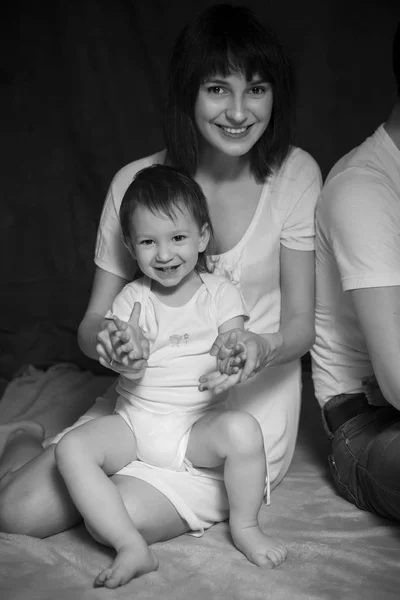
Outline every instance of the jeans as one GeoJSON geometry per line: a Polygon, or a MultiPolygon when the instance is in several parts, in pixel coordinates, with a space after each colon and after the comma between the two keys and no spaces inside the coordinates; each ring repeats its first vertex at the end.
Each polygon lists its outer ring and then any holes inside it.
{"type": "Polygon", "coordinates": [[[328,459],[332,475],[340,495],[360,508],[400,522],[400,412],[391,406],[373,406],[369,404],[364,394],[342,394],[331,399],[323,408],[323,419],[326,430],[331,441],[331,453],[328,459]]]}

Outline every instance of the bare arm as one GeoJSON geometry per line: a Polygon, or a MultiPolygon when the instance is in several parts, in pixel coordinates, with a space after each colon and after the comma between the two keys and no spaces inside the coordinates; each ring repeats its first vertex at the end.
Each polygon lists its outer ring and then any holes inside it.
{"type": "Polygon", "coordinates": [[[350,291],[358,321],[365,339],[375,375],[381,390],[386,400],[397,409],[400,410],[400,286],[390,286],[392,287],[366,288],[350,291]]]}
{"type": "Polygon", "coordinates": [[[313,251],[299,251],[289,249],[281,245],[281,314],[280,327],[277,333],[267,333],[262,336],[267,343],[268,349],[264,366],[274,366],[287,363],[304,355],[311,347],[315,338],[315,255],[313,251]]]}
{"type": "Polygon", "coordinates": [[[140,378],[147,366],[147,359],[149,355],[149,344],[138,324],[141,308],[140,303],[136,302],[133,308],[128,322],[123,322],[116,318],[112,319],[105,319],[104,315],[112,305],[115,298],[127,282],[123,279],[97,267],[91,296],[87,310],[78,330],[78,342],[83,352],[97,360],[104,366],[118,373],[128,372],[131,378],[140,378]]]}
{"type": "MultiPolygon", "coordinates": [[[[241,377],[241,383],[267,366],[275,366],[295,360],[307,352],[314,342],[315,334],[314,314],[315,310],[315,260],[313,251],[297,251],[281,246],[281,309],[280,330],[275,333],[264,333],[259,335],[249,331],[237,331],[237,341],[244,344],[246,348],[246,360],[241,377]]],[[[232,345],[228,345],[228,333],[218,335],[211,350],[211,354],[218,356],[220,360],[239,353],[232,345]]],[[[238,357],[230,362],[230,366],[241,366],[241,359],[238,357]]]]}
{"type": "Polygon", "coordinates": [[[227,340],[224,346],[232,351],[224,359],[217,358],[217,369],[213,372],[202,376],[199,381],[199,391],[210,390],[216,395],[234,386],[239,382],[246,359],[246,351],[245,346],[237,341],[237,336],[238,332],[244,331],[244,318],[240,316],[231,319],[222,324],[218,329],[219,335],[223,334],[227,334],[227,340]]]}
{"type": "Polygon", "coordinates": [[[231,319],[222,324],[218,329],[218,334],[229,332],[229,331],[237,329],[244,330],[244,317],[240,316],[231,319]]]}
{"type": "Polygon", "coordinates": [[[98,343],[97,337],[99,332],[105,328],[109,322],[103,317],[111,307],[115,298],[127,282],[125,279],[108,272],[96,266],[96,268],[92,290],[87,309],[78,329],[78,343],[82,351],[88,356],[97,360],[99,356],[96,348],[98,343]]]}
{"type": "Polygon", "coordinates": [[[236,317],[222,324],[218,329],[219,335],[223,334],[227,334],[227,340],[225,344],[225,347],[233,351],[224,360],[217,356],[217,362],[218,370],[221,374],[224,373],[228,375],[238,373],[244,366],[246,359],[246,348],[244,344],[238,341],[238,334],[244,331],[244,319],[242,316],[236,317]]]}

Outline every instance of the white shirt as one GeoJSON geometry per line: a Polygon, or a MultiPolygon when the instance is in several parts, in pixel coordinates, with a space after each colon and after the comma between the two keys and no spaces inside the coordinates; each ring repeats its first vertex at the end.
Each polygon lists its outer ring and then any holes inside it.
{"type": "Polygon", "coordinates": [[[208,406],[210,401],[216,398],[210,391],[198,391],[200,377],[217,369],[217,358],[209,354],[212,345],[218,334],[218,328],[226,322],[236,317],[242,316],[246,322],[249,316],[238,288],[222,277],[207,273],[200,273],[203,283],[191,298],[182,306],[168,306],[151,291],[151,279],[143,277],[126,285],[117,296],[107,317],[114,315],[127,322],[136,301],[142,303],[139,324],[150,344],[150,354],[145,374],[139,379],[130,379],[128,375],[120,375],[117,391],[129,400],[131,393],[146,402],[147,410],[163,412],[166,406],[168,411],[208,406]]]}
{"type": "Polygon", "coordinates": [[[372,136],[341,159],[330,172],[317,206],[316,275],[317,290],[316,301],[316,342],[312,350],[314,386],[317,398],[321,405],[337,394],[362,392],[362,378],[372,374],[373,370],[363,335],[358,324],[349,290],[400,285],[400,151],[381,125],[372,136]]]}

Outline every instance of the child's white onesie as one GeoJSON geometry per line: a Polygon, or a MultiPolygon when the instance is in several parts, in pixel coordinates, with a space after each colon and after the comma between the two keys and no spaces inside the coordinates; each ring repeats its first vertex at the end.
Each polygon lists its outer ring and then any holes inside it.
{"type": "Polygon", "coordinates": [[[116,389],[119,395],[115,411],[123,417],[134,433],[138,460],[160,467],[176,470],[186,470],[187,464],[185,457],[188,439],[192,425],[210,409],[219,408],[226,399],[226,394],[214,395],[209,391],[199,392],[199,378],[203,375],[216,370],[216,357],[210,356],[210,349],[218,334],[218,327],[234,317],[243,316],[247,321],[248,315],[240,290],[225,278],[207,273],[201,273],[202,285],[184,306],[172,307],[165,304],[151,292],[151,279],[143,277],[125,286],[113,303],[112,309],[106,316],[116,315],[124,321],[128,320],[135,302],[139,301],[141,305],[139,324],[150,344],[150,354],[146,371],[141,379],[130,380],[128,375],[120,375],[116,389]]]}

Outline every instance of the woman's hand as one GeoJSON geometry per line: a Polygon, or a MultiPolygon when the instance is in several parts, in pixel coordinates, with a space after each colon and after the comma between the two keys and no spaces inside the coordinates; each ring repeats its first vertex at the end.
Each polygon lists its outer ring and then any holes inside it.
{"type": "Polygon", "coordinates": [[[236,330],[231,330],[226,334],[229,336],[225,346],[221,353],[222,359],[217,355],[217,370],[200,377],[199,382],[199,391],[211,390],[215,395],[223,392],[239,383],[246,360],[246,349],[243,343],[238,343],[237,338],[236,330]]]}
{"type": "Polygon", "coordinates": [[[231,375],[241,371],[239,382],[242,383],[252,377],[268,364],[270,360],[276,352],[277,346],[275,339],[276,334],[261,336],[249,331],[237,329],[218,335],[211,349],[210,354],[217,357],[218,367],[223,373],[231,375]]]}
{"type": "Polygon", "coordinates": [[[138,378],[142,376],[147,365],[147,361],[149,354],[149,343],[138,324],[141,307],[140,303],[136,302],[134,306],[128,322],[123,321],[114,316],[112,320],[107,320],[106,325],[99,333],[97,337],[98,342],[96,348],[99,357],[99,361],[102,365],[119,373],[129,373],[130,377],[138,378]]]}
{"type": "Polygon", "coordinates": [[[200,382],[199,389],[201,391],[210,390],[215,394],[219,394],[224,391],[234,386],[239,383],[242,372],[242,369],[238,369],[236,372],[230,375],[221,372],[217,370],[210,373],[201,377],[199,381],[200,382]]]}

